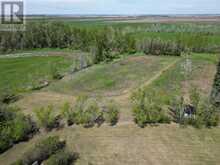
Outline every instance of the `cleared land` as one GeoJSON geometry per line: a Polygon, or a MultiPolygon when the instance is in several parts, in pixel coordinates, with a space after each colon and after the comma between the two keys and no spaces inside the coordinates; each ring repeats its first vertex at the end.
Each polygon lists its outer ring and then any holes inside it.
{"type": "Polygon", "coordinates": [[[133,123],[131,114],[130,94],[139,87],[144,87],[150,91],[155,90],[163,103],[167,103],[169,99],[177,95],[188,93],[188,90],[194,85],[201,89],[204,95],[208,95],[210,91],[215,71],[215,67],[218,57],[217,55],[207,54],[194,54],[187,58],[186,56],[180,57],[143,56],[139,55],[131,56],[106,64],[95,65],[88,69],[83,70],[72,75],[68,75],[61,80],[53,83],[52,85],[42,91],[25,94],[23,99],[19,100],[16,104],[27,114],[32,114],[32,110],[40,106],[46,106],[49,104],[54,104],[58,113],[59,107],[66,101],[74,103],[75,98],[78,94],[85,93],[93,97],[99,97],[102,103],[109,99],[114,99],[120,106],[121,115],[118,125],[112,127],[104,125],[98,128],[96,127],[87,129],[80,126],[75,126],[56,131],[51,132],[47,134],[40,134],[36,136],[28,142],[20,143],[0,156],[0,164],[7,165],[20,157],[30,147],[43,137],[51,135],[58,135],[67,141],[67,145],[70,150],[80,152],[80,157],[76,165],[95,164],[99,165],[124,164],[167,164],[190,165],[205,165],[210,164],[214,165],[220,162],[219,156],[220,150],[220,128],[209,129],[181,128],[177,124],[165,125],[159,125],[155,127],[149,126],[143,129],[139,128],[133,123]],[[185,70],[187,65],[192,66],[190,70],[185,70]],[[142,80],[137,78],[142,76],[142,80]]]}
{"type": "Polygon", "coordinates": [[[98,99],[103,103],[107,100],[112,99],[116,101],[120,105],[122,109],[121,111],[126,112],[121,114],[121,119],[124,121],[132,121],[131,116],[130,107],[128,111],[128,107],[130,106],[130,96],[132,91],[136,89],[145,83],[149,81],[156,75],[165,69],[171,64],[180,59],[176,57],[160,57],[150,56],[136,55],[134,56],[126,57],[108,64],[104,64],[96,65],[71,75],[67,76],[58,82],[52,84],[41,92],[34,93],[25,97],[15,104],[21,107],[27,114],[32,114],[32,110],[38,108],[40,103],[41,106],[46,106],[50,104],[55,104],[58,111],[65,101],[73,103],[75,99],[78,95],[85,94],[98,99]]]}

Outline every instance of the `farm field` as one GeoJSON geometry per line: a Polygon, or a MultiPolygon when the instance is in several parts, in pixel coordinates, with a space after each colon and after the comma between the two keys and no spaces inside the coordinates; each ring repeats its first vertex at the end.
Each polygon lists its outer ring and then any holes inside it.
{"type": "Polygon", "coordinates": [[[19,32],[13,34],[0,32],[0,165],[31,165],[36,162],[48,165],[61,165],[56,163],[60,161],[62,165],[143,165],[147,164],[158,165],[217,165],[220,161],[220,118],[218,97],[214,98],[214,92],[219,92],[220,42],[219,17],[207,18],[178,18],[162,18],[158,17],[154,23],[151,17],[136,18],[132,17],[86,18],[35,18],[28,20],[25,35],[19,32]],[[43,141],[51,137],[58,137],[58,141],[43,141]],[[68,159],[68,155],[73,157],[77,160],[68,159]],[[15,100],[11,100],[15,96],[20,96],[15,100]]]}

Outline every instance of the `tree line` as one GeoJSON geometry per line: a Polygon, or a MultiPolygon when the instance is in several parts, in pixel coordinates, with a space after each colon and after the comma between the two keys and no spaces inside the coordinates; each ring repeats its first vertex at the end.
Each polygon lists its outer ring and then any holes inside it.
{"type": "Polygon", "coordinates": [[[28,50],[38,48],[63,48],[78,49],[84,51],[91,52],[95,55],[95,59],[98,61],[104,60],[106,58],[112,58],[118,53],[132,53],[138,51],[143,51],[147,53],[159,54],[164,55],[179,55],[180,49],[178,43],[164,42],[157,40],[149,40],[138,42],[136,38],[121,28],[114,27],[108,27],[87,29],[78,27],[74,27],[71,25],[60,22],[33,22],[26,25],[26,30],[24,31],[4,32],[0,32],[0,54],[8,53],[20,50],[28,50]]]}

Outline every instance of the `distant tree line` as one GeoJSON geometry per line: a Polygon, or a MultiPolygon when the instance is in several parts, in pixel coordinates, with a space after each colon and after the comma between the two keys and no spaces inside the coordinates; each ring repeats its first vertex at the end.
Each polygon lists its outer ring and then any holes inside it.
{"type": "Polygon", "coordinates": [[[199,36],[191,38],[187,38],[181,35],[178,40],[172,41],[171,40],[165,41],[158,38],[152,38],[152,37],[141,39],[132,35],[125,28],[113,27],[112,26],[99,28],[88,28],[74,27],[73,25],[60,22],[29,22],[26,27],[26,31],[4,32],[0,32],[0,53],[8,53],[13,52],[19,50],[23,50],[39,48],[63,48],[78,49],[83,51],[92,52],[96,63],[105,60],[110,60],[120,53],[133,53],[138,51],[143,52],[147,54],[158,55],[173,55],[178,56],[187,48],[195,52],[210,52],[211,48],[206,48],[205,42],[205,38],[199,36]]]}
{"type": "Polygon", "coordinates": [[[38,48],[65,48],[78,49],[84,51],[90,51],[94,53],[96,61],[101,61],[107,58],[113,58],[116,53],[132,53],[142,48],[147,53],[160,53],[163,55],[169,54],[173,55],[179,55],[179,51],[177,51],[178,47],[169,43],[164,43],[153,41],[149,44],[148,40],[145,45],[142,41],[141,44],[143,46],[138,46],[139,42],[133,37],[128,33],[121,28],[117,28],[109,27],[89,29],[74,27],[71,25],[60,22],[51,22],[45,23],[37,22],[27,23],[26,31],[5,32],[0,32],[0,53],[8,53],[13,52],[19,50],[24,50],[38,48]],[[149,46],[150,51],[146,51],[146,46],[149,46]],[[162,47],[158,46],[158,45],[162,44],[162,47]],[[173,52],[178,52],[177,54],[173,52]],[[155,50],[158,49],[159,51],[155,50]]]}

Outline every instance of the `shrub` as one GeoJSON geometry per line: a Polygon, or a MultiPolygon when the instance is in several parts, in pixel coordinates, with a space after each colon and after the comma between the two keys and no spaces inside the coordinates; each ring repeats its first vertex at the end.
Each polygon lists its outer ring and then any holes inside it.
{"type": "Polygon", "coordinates": [[[49,159],[47,159],[44,163],[44,165],[68,165],[72,164],[72,162],[76,160],[77,158],[78,160],[78,154],[76,153],[71,153],[67,151],[63,150],[62,150],[60,151],[59,151],[55,154],[49,157],[49,159]]]}
{"type": "Polygon", "coordinates": [[[61,113],[63,117],[67,120],[68,125],[77,124],[81,124],[85,126],[83,127],[91,127],[95,125],[96,124],[100,125],[103,121],[103,114],[100,109],[95,99],[90,99],[86,96],[79,96],[76,101],[75,106],[72,108],[70,107],[68,103],[66,103],[63,105],[61,113]]]}
{"type": "Polygon", "coordinates": [[[199,105],[201,98],[199,91],[196,87],[193,87],[190,91],[190,99],[191,103],[195,109],[197,109],[199,105]]]}
{"type": "Polygon", "coordinates": [[[64,104],[61,109],[61,116],[65,119],[66,119],[68,125],[70,125],[74,124],[74,120],[75,114],[72,108],[71,108],[69,103],[68,102],[64,103],[64,104]]]}
{"type": "Polygon", "coordinates": [[[13,120],[11,124],[12,124],[12,137],[14,142],[18,142],[21,141],[26,140],[31,136],[37,131],[37,127],[35,123],[33,122],[29,116],[27,117],[22,114],[18,114],[14,120],[13,120]]]}
{"type": "Polygon", "coordinates": [[[203,100],[202,100],[199,105],[196,113],[195,124],[196,127],[202,127],[202,125],[206,126],[207,127],[211,127],[218,126],[219,122],[219,112],[218,112],[216,107],[211,104],[211,102],[207,99],[203,100]]]}
{"type": "Polygon", "coordinates": [[[78,97],[77,96],[76,102],[74,106],[74,110],[72,119],[75,124],[82,124],[83,122],[84,108],[85,110],[86,102],[88,101],[88,97],[83,95],[78,97]]]}
{"type": "Polygon", "coordinates": [[[50,72],[52,79],[57,80],[58,80],[63,78],[63,74],[62,76],[60,72],[59,72],[57,64],[51,64],[50,71],[50,72]]]}
{"type": "Polygon", "coordinates": [[[182,101],[178,101],[178,99],[175,100],[176,103],[172,105],[171,111],[175,122],[186,125],[191,125],[197,128],[199,128],[204,127],[202,126],[209,127],[218,126],[219,120],[219,112],[218,112],[216,107],[212,104],[208,98],[201,98],[201,97],[198,90],[194,88],[190,92],[190,97],[191,105],[188,105],[184,103],[183,99],[180,100],[182,101]],[[187,113],[188,110],[193,111],[189,116],[187,113]]]}
{"type": "Polygon", "coordinates": [[[104,114],[104,118],[106,122],[107,122],[111,125],[115,125],[117,122],[119,118],[119,110],[117,105],[112,101],[110,102],[109,102],[105,108],[104,114]]]}
{"type": "Polygon", "coordinates": [[[2,153],[8,149],[13,146],[13,140],[11,134],[11,129],[7,127],[2,127],[1,125],[0,136],[0,153],[2,153]]]}
{"type": "Polygon", "coordinates": [[[97,120],[101,115],[102,117],[102,112],[100,110],[98,105],[96,101],[92,99],[88,99],[88,97],[79,97],[76,103],[74,111],[74,119],[76,124],[82,124],[86,127],[90,127],[95,125],[93,124],[96,124],[97,120]]]}
{"type": "Polygon", "coordinates": [[[37,110],[35,110],[35,114],[37,118],[39,126],[44,128],[48,131],[59,126],[59,122],[57,117],[55,116],[53,111],[53,107],[51,105],[46,108],[43,108],[43,107],[37,110]]]}
{"type": "Polygon", "coordinates": [[[191,103],[196,112],[195,115],[195,117],[187,120],[188,124],[192,125],[198,128],[200,128],[204,126],[208,127],[217,126],[219,121],[219,115],[217,111],[217,108],[214,106],[212,104],[208,98],[201,98],[200,94],[198,90],[199,89],[194,88],[192,89],[191,90],[190,95],[191,103]]]}
{"type": "Polygon", "coordinates": [[[171,108],[170,106],[171,115],[173,119],[174,122],[182,124],[184,123],[184,107],[185,109],[184,98],[182,97],[175,97],[177,98],[173,98],[175,99],[171,101],[171,108]]]}
{"type": "Polygon", "coordinates": [[[132,97],[133,105],[133,114],[135,122],[141,127],[143,127],[147,124],[166,123],[170,123],[170,118],[165,110],[162,108],[161,107],[154,98],[153,94],[147,94],[147,92],[145,90],[141,89],[134,93],[132,97]]]}
{"type": "Polygon", "coordinates": [[[15,110],[12,108],[4,108],[4,111],[1,107],[0,110],[1,117],[0,128],[0,153],[3,152],[9,148],[13,146],[14,142],[15,143],[29,139],[37,130],[37,128],[35,124],[31,119],[30,117],[25,116],[17,111],[17,109],[15,110]]]}
{"type": "Polygon", "coordinates": [[[1,103],[0,104],[0,125],[4,125],[7,121],[11,120],[17,115],[14,113],[10,110],[9,109],[7,106],[1,103]]]}
{"type": "Polygon", "coordinates": [[[96,122],[99,117],[102,116],[102,112],[101,112],[99,107],[96,101],[97,100],[91,99],[89,99],[86,105],[85,110],[84,124],[87,126],[91,126],[89,125],[93,126],[96,122]]]}
{"type": "Polygon", "coordinates": [[[65,142],[60,140],[58,136],[52,136],[42,140],[39,142],[32,148],[29,151],[25,152],[21,160],[19,160],[15,163],[19,164],[20,163],[22,165],[30,165],[34,163],[34,162],[38,162],[39,164],[43,161],[45,160],[50,156],[54,154],[58,151],[64,148],[65,144],[65,142]]]}

